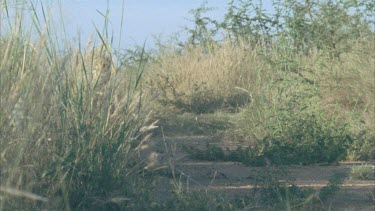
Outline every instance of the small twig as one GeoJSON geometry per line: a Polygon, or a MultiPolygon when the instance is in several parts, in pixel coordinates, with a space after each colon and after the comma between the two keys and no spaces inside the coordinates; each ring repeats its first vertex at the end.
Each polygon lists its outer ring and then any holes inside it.
{"type": "Polygon", "coordinates": [[[19,197],[23,197],[32,200],[37,201],[41,201],[46,202],[49,200],[45,197],[44,197],[28,192],[15,189],[12,188],[0,187],[0,192],[1,192],[14,196],[19,197]]]}
{"type": "Polygon", "coordinates": [[[167,145],[164,133],[163,127],[161,127],[162,137],[166,153],[167,154],[169,163],[169,167],[170,167],[173,178],[174,180],[175,178],[175,172],[174,159],[172,161],[172,157],[174,158],[174,155],[170,155],[167,145]]]}
{"type": "Polygon", "coordinates": [[[215,179],[217,174],[217,170],[215,170],[214,176],[210,183],[210,185],[212,185],[215,179]]]}

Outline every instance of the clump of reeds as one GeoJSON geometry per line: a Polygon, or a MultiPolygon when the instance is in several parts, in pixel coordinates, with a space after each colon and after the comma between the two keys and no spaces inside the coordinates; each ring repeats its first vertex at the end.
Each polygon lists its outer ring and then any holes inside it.
{"type": "MultiPolygon", "coordinates": [[[[146,94],[139,89],[141,69],[131,74],[118,65],[111,45],[103,35],[97,32],[99,42],[89,42],[86,48],[74,47],[58,42],[51,34],[50,22],[41,23],[33,4],[23,3],[32,8],[31,18],[36,21],[32,31],[37,33],[36,37],[22,30],[23,17],[16,17],[10,31],[1,33],[0,44],[0,122],[0,210],[49,209],[81,209],[117,207],[124,207],[137,200],[144,200],[137,197],[148,192],[138,189],[145,183],[140,176],[139,170],[143,169],[143,163],[138,159],[137,146],[141,143],[140,128],[146,125],[147,117],[141,98],[146,94]],[[45,28],[38,27],[45,24],[45,28]]],[[[18,10],[5,6],[7,10],[18,10]]]]}

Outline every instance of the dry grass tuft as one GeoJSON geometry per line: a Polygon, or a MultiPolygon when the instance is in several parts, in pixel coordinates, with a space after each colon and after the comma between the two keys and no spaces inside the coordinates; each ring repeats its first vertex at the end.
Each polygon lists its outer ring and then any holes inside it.
{"type": "MultiPolygon", "coordinates": [[[[23,210],[34,206],[50,210],[60,209],[64,206],[76,208],[80,206],[87,207],[93,206],[92,198],[101,197],[103,190],[126,189],[126,197],[138,191],[128,188],[129,182],[133,185],[145,182],[134,176],[142,168],[136,149],[140,142],[139,130],[148,123],[145,107],[140,100],[147,94],[138,89],[139,80],[134,73],[130,74],[114,64],[114,59],[109,43],[103,43],[97,48],[91,44],[84,50],[75,50],[65,45],[64,53],[58,52],[43,37],[33,43],[21,34],[14,35],[2,35],[0,48],[6,50],[0,52],[0,173],[0,186],[13,188],[1,188],[0,209],[13,208],[23,210]],[[140,163],[136,167],[133,163],[140,163]]],[[[138,75],[143,71],[138,69],[138,75]]]]}
{"type": "Polygon", "coordinates": [[[149,70],[147,79],[151,85],[151,89],[155,95],[159,97],[161,103],[166,104],[170,104],[185,111],[201,113],[211,112],[224,107],[232,107],[242,106],[250,101],[249,95],[245,90],[255,86],[254,85],[259,79],[263,77],[263,73],[258,71],[264,64],[260,62],[255,50],[249,49],[245,42],[237,44],[226,42],[221,44],[214,44],[208,49],[204,47],[186,47],[182,53],[172,52],[159,55],[148,67],[149,70]],[[239,87],[244,89],[237,89],[239,87]]]}

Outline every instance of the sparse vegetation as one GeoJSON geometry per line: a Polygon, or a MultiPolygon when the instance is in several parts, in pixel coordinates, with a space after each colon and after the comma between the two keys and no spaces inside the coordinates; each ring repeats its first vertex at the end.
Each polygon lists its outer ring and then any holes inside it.
{"type": "Polygon", "coordinates": [[[343,181],[345,177],[345,175],[333,175],[335,176],[331,177],[327,185],[320,190],[319,195],[319,199],[323,201],[325,201],[331,197],[338,191],[339,191],[340,187],[343,183],[343,181]]]}
{"type": "MultiPolygon", "coordinates": [[[[367,1],[332,0],[322,1],[274,1],[274,14],[269,14],[253,1],[231,0],[223,20],[214,20],[204,15],[209,9],[204,4],[193,12],[195,26],[187,31],[190,37],[184,42],[162,46],[154,52],[147,52],[143,48],[120,55],[120,49],[115,49],[108,31],[108,13],[102,13],[106,26],[103,30],[95,28],[94,36],[86,44],[63,42],[54,34],[58,23],[33,1],[0,1],[0,14],[6,16],[7,22],[0,18],[0,26],[5,26],[0,36],[0,210],[173,210],[306,209],[319,207],[337,193],[345,177],[334,177],[320,191],[300,187],[291,181],[282,182],[279,173],[270,170],[278,166],[305,165],[353,160],[375,160],[375,81],[374,68],[375,36],[373,26],[374,4],[367,1]],[[190,177],[178,170],[174,153],[178,150],[166,144],[165,136],[176,137],[182,135],[210,136],[222,142],[230,142],[237,147],[229,149],[209,142],[204,150],[184,142],[185,149],[193,159],[215,161],[233,161],[268,169],[271,174],[260,176],[246,196],[232,198],[209,189],[199,190],[189,187],[190,177]],[[145,168],[148,160],[143,156],[152,139],[152,131],[156,139],[162,139],[167,156],[169,196],[159,200],[157,173],[145,168]],[[182,176],[188,177],[186,187],[180,184],[182,176]]],[[[364,180],[373,179],[374,171],[373,165],[352,167],[351,178],[364,180]]],[[[213,185],[216,173],[208,186],[213,185]]]]}
{"type": "Polygon", "coordinates": [[[350,176],[352,179],[369,180],[374,180],[375,178],[375,166],[367,164],[363,164],[365,165],[355,166],[353,166],[351,171],[350,176]]]}

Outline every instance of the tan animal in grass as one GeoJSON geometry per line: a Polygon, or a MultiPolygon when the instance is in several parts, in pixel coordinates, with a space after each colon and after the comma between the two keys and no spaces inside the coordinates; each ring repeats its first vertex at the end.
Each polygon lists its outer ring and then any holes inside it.
{"type": "MultiPolygon", "coordinates": [[[[86,48],[83,52],[75,48],[73,55],[68,55],[64,60],[62,66],[64,70],[68,72],[68,81],[74,84],[79,84],[84,83],[85,87],[89,88],[93,91],[99,91],[104,88],[106,84],[108,84],[111,78],[115,68],[114,67],[112,57],[110,53],[106,50],[105,46],[101,45],[96,47],[88,43],[86,48]]],[[[63,74],[62,78],[66,77],[63,74]]]]}
{"type": "Polygon", "coordinates": [[[108,84],[110,80],[112,75],[113,69],[112,59],[110,55],[102,54],[104,55],[98,55],[95,59],[94,57],[92,73],[93,77],[92,80],[94,86],[93,88],[100,91],[101,90],[108,84]]]}
{"type": "Polygon", "coordinates": [[[84,59],[87,64],[90,64],[92,72],[92,78],[91,82],[93,85],[92,89],[93,88],[99,90],[103,89],[106,84],[108,84],[111,78],[114,67],[112,57],[107,45],[103,43],[96,47],[93,44],[93,34],[91,34],[86,45],[86,50],[85,59],[84,59]]]}
{"type": "Polygon", "coordinates": [[[62,74],[62,78],[66,77],[66,82],[70,93],[74,95],[84,92],[84,99],[95,109],[100,109],[110,101],[111,107],[111,113],[117,111],[117,113],[122,112],[117,108],[120,108],[119,104],[122,103],[123,93],[120,93],[121,90],[114,90],[117,85],[110,88],[110,84],[116,84],[120,81],[118,79],[115,83],[115,79],[116,70],[110,50],[103,44],[98,46],[88,43],[85,49],[76,49],[73,54],[68,56],[64,68],[65,72],[62,74]]]}
{"type": "Polygon", "coordinates": [[[123,97],[119,96],[119,92],[112,93],[111,89],[108,89],[111,83],[115,81],[110,79],[116,74],[111,55],[107,53],[101,53],[94,58],[92,65],[92,71],[91,90],[95,97],[94,104],[100,103],[104,103],[107,96],[111,95],[113,99],[111,103],[111,113],[115,113],[115,112],[119,107],[122,102],[123,97]]]}

